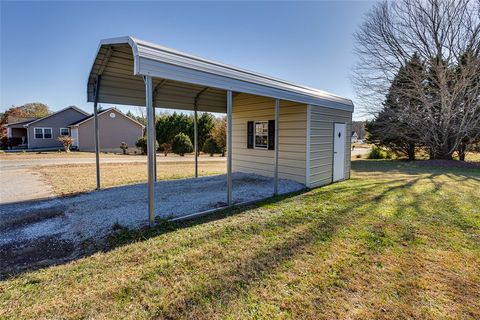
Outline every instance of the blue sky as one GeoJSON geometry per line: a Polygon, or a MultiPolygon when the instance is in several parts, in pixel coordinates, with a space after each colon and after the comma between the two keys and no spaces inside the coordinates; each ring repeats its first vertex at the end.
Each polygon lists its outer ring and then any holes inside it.
{"type": "MultiPolygon", "coordinates": [[[[355,62],[353,34],[372,5],[370,1],[289,2],[53,2],[9,2],[1,1],[1,56],[0,111],[29,102],[38,101],[48,104],[53,111],[72,105],[76,105],[91,113],[93,105],[86,102],[86,85],[88,76],[100,39],[126,35],[132,35],[142,39],[196,55],[331,92],[355,100],[354,91],[350,80],[352,68],[355,62]]],[[[353,117],[359,119],[362,115],[357,111],[353,117]]]]}

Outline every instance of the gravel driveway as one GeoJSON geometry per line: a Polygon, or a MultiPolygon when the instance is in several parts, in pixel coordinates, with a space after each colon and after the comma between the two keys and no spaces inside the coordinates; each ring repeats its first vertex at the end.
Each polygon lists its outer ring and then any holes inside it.
{"type": "MultiPolygon", "coordinates": [[[[129,228],[138,228],[148,224],[146,183],[120,187],[116,187],[70,197],[39,201],[0,205],[0,276],[22,266],[27,267],[72,259],[82,254],[82,247],[86,242],[101,243],[105,237],[112,232],[112,228],[116,223],[129,228]]],[[[166,180],[157,182],[155,186],[156,197],[155,201],[156,215],[162,218],[174,218],[225,206],[226,202],[226,179],[225,174],[194,179],[166,180]]],[[[233,173],[233,195],[234,203],[238,203],[270,197],[273,191],[273,178],[243,173],[233,173]]],[[[304,185],[290,180],[279,179],[279,193],[288,193],[304,189],[304,185]]]]}

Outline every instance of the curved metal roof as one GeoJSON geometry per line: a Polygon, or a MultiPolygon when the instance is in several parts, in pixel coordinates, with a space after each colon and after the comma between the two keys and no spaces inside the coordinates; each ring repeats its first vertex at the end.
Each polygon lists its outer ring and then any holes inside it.
{"type": "Polygon", "coordinates": [[[252,94],[353,112],[353,101],[326,92],[224,64],[191,55],[128,36],[101,40],[99,48],[90,75],[88,85],[88,101],[93,102],[93,92],[97,75],[102,75],[99,98],[99,102],[138,105],[145,105],[145,91],[142,76],[150,75],[154,78],[153,86],[155,90],[154,105],[158,107],[186,109],[192,109],[194,101],[197,101],[197,107],[203,111],[225,112],[225,90],[252,94]]]}

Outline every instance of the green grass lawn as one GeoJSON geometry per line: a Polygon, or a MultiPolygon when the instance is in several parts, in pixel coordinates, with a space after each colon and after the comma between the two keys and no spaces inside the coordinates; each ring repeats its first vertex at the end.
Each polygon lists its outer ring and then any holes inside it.
{"type": "Polygon", "coordinates": [[[229,210],[207,218],[182,224],[164,224],[152,231],[127,232],[120,229],[111,241],[118,247],[108,252],[96,254],[68,264],[30,272],[0,283],[0,318],[148,318],[235,319],[239,318],[366,319],[480,319],[480,170],[416,167],[402,161],[353,161],[352,179],[285,198],[279,198],[246,208],[229,210]]]}

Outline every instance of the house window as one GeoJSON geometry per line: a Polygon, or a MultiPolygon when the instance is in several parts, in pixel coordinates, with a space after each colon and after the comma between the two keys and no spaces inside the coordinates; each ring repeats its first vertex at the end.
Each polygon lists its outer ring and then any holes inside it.
{"type": "Polygon", "coordinates": [[[35,139],[51,139],[52,137],[52,128],[34,128],[34,133],[35,139]]]}
{"type": "Polygon", "coordinates": [[[66,136],[70,135],[69,129],[67,128],[60,128],[60,136],[66,136]]]}
{"type": "Polygon", "coordinates": [[[36,128],[34,129],[35,135],[35,139],[43,139],[43,129],[41,128],[36,128]]]}
{"type": "Polygon", "coordinates": [[[43,128],[44,139],[51,139],[52,137],[52,128],[43,128]]]}
{"type": "Polygon", "coordinates": [[[257,121],[259,122],[255,122],[255,131],[254,148],[261,149],[267,149],[268,147],[268,121],[257,121]]]}

